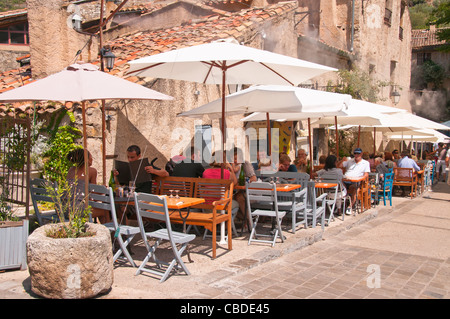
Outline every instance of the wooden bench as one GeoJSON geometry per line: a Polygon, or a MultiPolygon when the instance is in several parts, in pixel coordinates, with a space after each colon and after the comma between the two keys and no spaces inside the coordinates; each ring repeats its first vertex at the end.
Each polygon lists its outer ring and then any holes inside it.
{"type": "Polygon", "coordinates": [[[170,176],[168,177],[158,177],[155,179],[156,185],[156,194],[163,195],[170,195],[170,190],[179,190],[178,195],[184,197],[205,198],[205,203],[197,205],[191,207],[191,209],[200,209],[203,211],[190,211],[188,217],[183,219],[177,211],[172,211],[170,217],[172,222],[189,225],[203,226],[212,232],[212,258],[216,258],[217,225],[223,222],[227,222],[228,240],[228,249],[232,250],[232,217],[231,210],[232,206],[233,184],[230,180],[181,177],[176,177],[170,176]],[[221,211],[227,212],[222,215],[221,211]]]}
{"type": "Polygon", "coordinates": [[[394,167],[394,178],[393,185],[396,186],[407,186],[411,187],[411,194],[410,192],[411,199],[416,196],[416,195],[418,180],[417,174],[414,172],[413,168],[404,168],[394,167]]]}

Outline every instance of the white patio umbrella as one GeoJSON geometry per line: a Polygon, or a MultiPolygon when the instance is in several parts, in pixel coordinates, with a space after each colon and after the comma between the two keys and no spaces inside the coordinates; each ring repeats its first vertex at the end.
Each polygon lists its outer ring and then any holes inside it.
{"type": "MultiPolygon", "coordinates": [[[[301,88],[293,86],[271,85],[258,85],[229,95],[225,97],[227,108],[226,114],[241,114],[245,113],[256,112],[241,121],[258,121],[267,120],[268,131],[270,134],[270,119],[280,120],[294,114],[293,120],[298,120],[333,115],[345,115],[347,106],[351,100],[350,95],[322,91],[301,88]]],[[[216,118],[223,115],[221,109],[222,99],[219,99],[189,111],[178,114],[178,116],[197,117],[207,115],[211,118],[216,118]]]]}
{"type": "Polygon", "coordinates": [[[222,151],[225,144],[225,114],[227,110],[225,102],[225,87],[229,84],[265,84],[296,85],[314,77],[330,71],[338,71],[336,69],[287,56],[242,45],[228,41],[221,40],[214,42],[188,47],[138,59],[130,62],[130,69],[127,73],[142,76],[190,81],[208,84],[222,84],[222,151]]]}
{"type": "MultiPolygon", "coordinates": [[[[87,151],[86,123],[85,112],[85,101],[94,100],[113,100],[128,99],[139,100],[143,99],[156,100],[171,100],[174,98],[118,77],[106,73],[99,70],[97,66],[86,63],[80,62],[71,65],[59,72],[21,87],[0,94],[0,101],[5,102],[32,101],[69,101],[82,103],[83,131],[83,139],[85,158],[88,156],[87,151]]],[[[103,177],[105,177],[105,153],[103,148],[103,177]]],[[[102,135],[103,147],[105,144],[104,129],[102,135]]],[[[88,161],[85,161],[86,171],[87,172],[88,161]]]]}
{"type": "MultiPolygon", "coordinates": [[[[375,144],[375,132],[378,127],[384,127],[382,120],[384,114],[389,114],[402,113],[407,112],[404,110],[356,99],[352,99],[351,103],[348,109],[346,116],[337,118],[338,117],[328,117],[322,118],[314,122],[314,124],[323,124],[338,125],[338,121],[342,125],[358,125],[358,147],[359,145],[361,128],[370,126],[374,132],[374,146],[375,144]]],[[[336,131],[336,140],[338,140],[338,131],[336,131]]]]}

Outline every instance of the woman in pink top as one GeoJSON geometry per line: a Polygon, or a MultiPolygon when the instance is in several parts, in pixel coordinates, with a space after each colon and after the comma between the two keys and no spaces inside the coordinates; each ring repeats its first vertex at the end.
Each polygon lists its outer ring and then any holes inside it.
{"type": "MultiPolygon", "coordinates": [[[[221,176],[222,154],[221,150],[212,154],[212,158],[213,162],[210,164],[211,168],[206,169],[203,173],[202,177],[212,179],[222,179],[221,176]]],[[[233,186],[236,186],[237,180],[236,174],[231,174],[232,168],[231,163],[225,163],[224,173],[223,175],[223,179],[231,180],[233,182],[233,186]]],[[[204,202],[211,203],[221,198],[209,198],[204,202]]]]}
{"type": "MultiPolygon", "coordinates": [[[[206,169],[203,173],[203,178],[220,179],[221,179],[221,167],[222,153],[221,151],[219,152],[214,152],[212,155],[213,162],[211,163],[210,164],[211,168],[206,169]]],[[[232,181],[235,186],[237,183],[237,179],[235,174],[233,174],[229,173],[232,171],[232,167],[230,163],[225,163],[224,175],[223,179],[228,179],[232,181]]]]}

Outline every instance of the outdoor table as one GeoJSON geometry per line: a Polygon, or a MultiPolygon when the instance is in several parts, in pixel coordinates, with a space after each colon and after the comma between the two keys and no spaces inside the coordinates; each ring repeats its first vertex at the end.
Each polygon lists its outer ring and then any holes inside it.
{"type": "Polygon", "coordinates": [[[330,183],[320,182],[316,182],[315,184],[315,188],[322,188],[320,189],[332,188],[338,186],[338,184],[336,183],[330,183]]]}
{"type": "MultiPolygon", "coordinates": [[[[276,188],[277,192],[289,192],[293,190],[301,188],[301,185],[299,184],[276,184],[276,188]]],[[[236,187],[235,185],[235,189],[240,190],[245,190],[246,188],[246,187],[241,185],[237,185],[236,187]]]]}
{"type": "Polygon", "coordinates": [[[370,203],[369,196],[368,192],[363,191],[368,188],[368,179],[363,176],[363,177],[348,178],[344,177],[341,181],[346,182],[344,181],[356,183],[361,182],[360,187],[359,187],[357,192],[360,191],[361,193],[361,212],[365,210],[370,208],[370,203]]]}
{"type": "MultiPolygon", "coordinates": [[[[162,196],[166,196],[168,210],[178,211],[180,217],[183,221],[183,232],[187,231],[186,230],[186,220],[189,215],[190,209],[191,207],[205,202],[204,198],[180,197],[178,198],[174,197],[172,198],[168,196],[164,195],[162,196]],[[183,214],[182,209],[187,209],[183,214]]],[[[114,199],[117,204],[122,205],[125,203],[134,205],[134,197],[115,197],[114,199]]]]}

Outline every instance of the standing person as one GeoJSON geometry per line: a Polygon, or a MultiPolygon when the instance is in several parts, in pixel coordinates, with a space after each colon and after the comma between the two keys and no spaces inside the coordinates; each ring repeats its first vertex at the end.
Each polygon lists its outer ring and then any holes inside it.
{"type": "Polygon", "coordinates": [[[442,174],[444,177],[444,181],[446,181],[446,171],[447,165],[446,167],[447,149],[447,145],[441,142],[439,143],[438,144],[438,148],[435,153],[437,157],[436,166],[436,177],[437,181],[439,181],[440,175],[440,171],[442,168],[442,174]]]}
{"type": "Polygon", "coordinates": [[[185,177],[202,177],[203,173],[205,169],[199,160],[199,157],[196,152],[195,147],[191,147],[190,152],[191,152],[191,156],[190,160],[185,159],[179,163],[175,166],[174,165],[172,176],[185,177]]]}
{"type": "MultiPolygon", "coordinates": [[[[345,170],[345,174],[344,177],[348,179],[357,179],[363,177],[368,178],[370,171],[370,163],[362,158],[362,152],[361,148],[356,148],[353,153],[355,157],[342,163],[345,170]]],[[[360,186],[360,182],[344,181],[344,186],[346,187],[351,198],[351,208],[354,209],[355,207],[357,191],[360,186]]]]}

